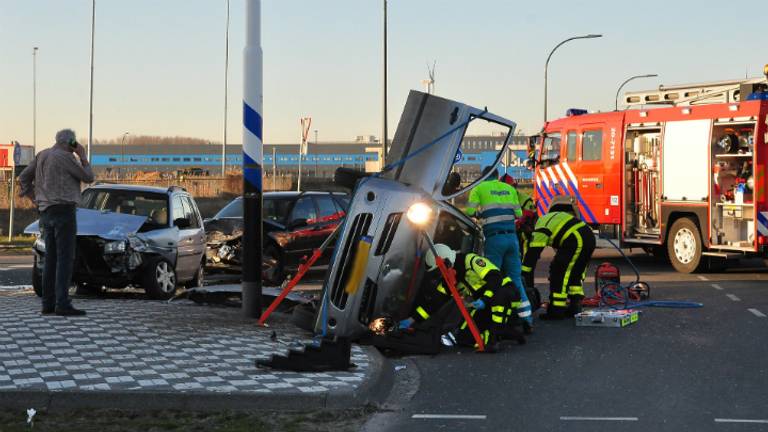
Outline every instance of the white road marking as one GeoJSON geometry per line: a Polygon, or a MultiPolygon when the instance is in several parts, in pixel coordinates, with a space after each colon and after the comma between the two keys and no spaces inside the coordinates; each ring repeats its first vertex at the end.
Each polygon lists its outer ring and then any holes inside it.
{"type": "Polygon", "coordinates": [[[737,301],[741,301],[741,299],[735,295],[733,294],[726,294],[727,297],[731,300],[736,302],[737,301]]]}
{"type": "Polygon", "coordinates": [[[637,417],[591,417],[569,416],[561,416],[559,420],[566,421],[637,421],[640,419],[637,417]]]}
{"type": "Polygon", "coordinates": [[[766,315],[757,309],[751,308],[749,308],[748,311],[760,318],[765,318],[766,316],[766,315]]]}
{"type": "Polygon", "coordinates": [[[486,420],[487,416],[485,415],[465,415],[443,414],[413,414],[411,418],[416,419],[446,419],[469,420],[486,420]]]}
{"type": "Polygon", "coordinates": [[[697,275],[698,278],[703,281],[708,281],[710,280],[706,277],[701,275],[697,275]]]}
{"type": "Polygon", "coordinates": [[[768,419],[730,419],[716,418],[713,420],[717,423],[751,423],[768,424],[768,419]]]}
{"type": "Polygon", "coordinates": [[[711,286],[717,290],[723,290],[723,286],[722,288],[719,284],[712,284],[711,286]]]}

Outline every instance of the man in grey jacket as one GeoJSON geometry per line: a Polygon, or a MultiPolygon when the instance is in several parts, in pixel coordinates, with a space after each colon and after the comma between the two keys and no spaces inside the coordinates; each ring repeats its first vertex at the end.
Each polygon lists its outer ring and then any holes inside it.
{"type": "Polygon", "coordinates": [[[40,227],[45,245],[45,256],[42,285],[42,315],[52,314],[68,316],[85,315],[85,311],[76,309],[72,306],[68,292],[71,281],[75,256],[77,227],[76,220],[76,208],[81,198],[81,182],[90,183],[95,179],[83,146],[77,142],[74,131],[67,128],[56,133],[56,142],[53,147],[40,152],[29,166],[20,174],[21,194],[34,200],[40,214],[40,227]]]}

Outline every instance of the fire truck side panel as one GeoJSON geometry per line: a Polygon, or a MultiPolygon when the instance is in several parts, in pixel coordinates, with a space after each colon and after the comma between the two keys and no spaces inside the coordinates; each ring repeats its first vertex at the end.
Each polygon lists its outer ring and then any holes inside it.
{"type": "Polygon", "coordinates": [[[668,202],[703,203],[707,201],[709,193],[709,149],[712,121],[708,119],[696,120],[667,122],[664,126],[662,161],[662,200],[668,202]]]}
{"type": "Polygon", "coordinates": [[[768,166],[768,102],[762,102],[758,110],[757,117],[756,132],[754,136],[755,162],[755,167],[754,174],[756,215],[755,232],[758,250],[764,255],[768,255],[768,176],[766,176],[766,169],[768,166]]]}
{"type": "Polygon", "coordinates": [[[620,201],[622,182],[620,173],[622,169],[623,147],[623,113],[604,113],[570,117],[548,123],[545,130],[547,136],[559,136],[561,143],[559,151],[559,160],[538,164],[536,168],[535,185],[536,193],[542,204],[540,211],[547,212],[554,202],[567,198],[575,203],[583,220],[594,225],[601,224],[620,225],[622,216],[620,201]]]}

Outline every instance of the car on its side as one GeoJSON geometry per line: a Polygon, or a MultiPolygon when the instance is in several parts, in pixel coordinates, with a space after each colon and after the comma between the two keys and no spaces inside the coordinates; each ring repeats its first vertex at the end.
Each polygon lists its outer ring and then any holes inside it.
{"type": "MultiPolygon", "coordinates": [[[[202,218],[193,197],[183,188],[173,186],[166,188],[130,185],[101,184],[88,187],[83,193],[81,204],[77,210],[77,238],[73,282],[77,284],[78,292],[94,292],[106,288],[142,287],[151,298],[167,299],[173,296],[179,286],[193,287],[203,285],[205,238],[202,218]]],[[[34,262],[32,279],[35,292],[42,295],[42,271],[46,256],[45,243],[40,233],[39,220],[25,228],[25,233],[34,234],[38,237],[33,246],[34,262]]]]}
{"type": "MultiPolygon", "coordinates": [[[[267,283],[278,285],[283,282],[287,274],[297,269],[303,257],[311,255],[312,251],[320,246],[336,228],[344,216],[349,204],[349,195],[344,193],[311,191],[293,192],[266,192],[263,197],[263,221],[264,239],[263,260],[264,276],[267,283]]],[[[205,228],[207,237],[206,258],[206,270],[211,272],[218,271],[233,273],[241,273],[241,244],[243,229],[243,197],[237,197],[220,210],[214,217],[205,221],[205,228]]],[[[332,244],[318,261],[317,266],[326,265],[333,251],[332,244]]]]}

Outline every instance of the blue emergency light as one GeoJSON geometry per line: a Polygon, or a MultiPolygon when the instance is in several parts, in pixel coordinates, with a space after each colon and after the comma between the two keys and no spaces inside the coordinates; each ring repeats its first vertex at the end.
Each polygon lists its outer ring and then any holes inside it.
{"type": "Polygon", "coordinates": [[[566,117],[577,116],[583,115],[588,113],[588,110],[584,109],[571,108],[566,111],[566,117]]]}

